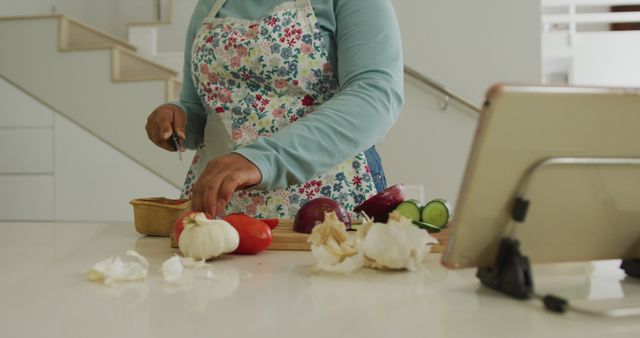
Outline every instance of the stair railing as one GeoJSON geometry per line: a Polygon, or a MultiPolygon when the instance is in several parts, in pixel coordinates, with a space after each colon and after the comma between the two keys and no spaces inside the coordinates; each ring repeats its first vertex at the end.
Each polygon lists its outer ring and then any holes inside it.
{"type": "Polygon", "coordinates": [[[443,85],[436,81],[422,74],[416,70],[410,67],[405,65],[404,70],[405,74],[434,89],[444,95],[444,99],[443,103],[440,107],[443,111],[448,109],[450,100],[454,100],[463,106],[479,114],[482,109],[475,105],[472,101],[457,93],[449,89],[443,85]]]}

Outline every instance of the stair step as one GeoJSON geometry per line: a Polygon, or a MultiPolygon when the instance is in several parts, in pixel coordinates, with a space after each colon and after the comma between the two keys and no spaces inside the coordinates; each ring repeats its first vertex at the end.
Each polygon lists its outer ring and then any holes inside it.
{"type": "Polygon", "coordinates": [[[0,17],[0,21],[57,20],[57,46],[59,51],[79,51],[105,49],[110,49],[112,54],[111,71],[113,82],[165,80],[165,95],[168,100],[178,100],[181,89],[181,84],[176,77],[178,73],[174,70],[154,62],[141,56],[136,53],[136,47],[126,42],[94,28],[75,19],[59,14],[40,15],[13,17],[0,17]]]}
{"type": "Polygon", "coordinates": [[[169,80],[176,77],[178,73],[173,70],[155,63],[142,57],[131,51],[118,46],[113,48],[112,49],[112,78],[113,82],[132,81],[165,80],[169,80]]]}
{"type": "Polygon", "coordinates": [[[172,20],[157,20],[153,21],[140,21],[128,22],[127,25],[129,27],[140,27],[155,26],[168,25],[172,24],[172,20]]]}
{"type": "Polygon", "coordinates": [[[59,30],[58,34],[59,40],[59,49],[62,51],[85,50],[109,48],[119,47],[131,51],[136,51],[136,47],[122,40],[100,31],[90,26],[75,19],[63,16],[59,16],[59,30]]]}

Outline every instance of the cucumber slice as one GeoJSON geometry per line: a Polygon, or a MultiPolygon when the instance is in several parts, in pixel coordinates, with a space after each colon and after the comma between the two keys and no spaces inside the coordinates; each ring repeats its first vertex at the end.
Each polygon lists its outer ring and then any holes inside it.
{"type": "Polygon", "coordinates": [[[436,233],[441,231],[441,228],[431,224],[419,221],[413,221],[412,223],[422,229],[426,230],[430,233],[436,233]]]}
{"type": "Polygon", "coordinates": [[[418,206],[418,202],[414,200],[407,200],[400,203],[395,209],[396,212],[412,221],[420,221],[421,213],[420,207],[418,206]]]}
{"type": "Polygon", "coordinates": [[[449,203],[445,200],[441,199],[434,199],[426,204],[421,211],[421,221],[440,228],[444,228],[448,223],[451,215],[449,203]]]}

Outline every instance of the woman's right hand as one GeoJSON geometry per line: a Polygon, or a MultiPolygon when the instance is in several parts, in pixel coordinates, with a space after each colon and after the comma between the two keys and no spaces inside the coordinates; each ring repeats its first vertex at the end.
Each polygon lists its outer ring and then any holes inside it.
{"type": "MultiPolygon", "coordinates": [[[[186,137],[184,130],[185,128],[185,112],[177,106],[172,104],[163,104],[156,108],[147,118],[146,129],[148,137],[153,143],[162,148],[171,151],[176,151],[169,142],[170,137],[175,130],[181,140],[180,145],[184,144],[186,137]]],[[[178,149],[181,151],[184,149],[178,149]]]]}

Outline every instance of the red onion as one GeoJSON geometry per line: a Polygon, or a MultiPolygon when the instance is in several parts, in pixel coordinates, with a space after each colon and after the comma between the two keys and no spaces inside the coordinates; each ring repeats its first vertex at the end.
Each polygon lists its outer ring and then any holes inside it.
{"type": "Polygon", "coordinates": [[[332,199],[324,197],[319,197],[304,204],[297,213],[293,225],[293,230],[302,233],[311,233],[312,229],[318,224],[322,223],[326,212],[335,212],[339,220],[345,224],[347,230],[351,228],[351,219],[349,213],[336,201],[332,199]]]}
{"type": "Polygon", "coordinates": [[[368,216],[374,219],[375,222],[386,223],[388,219],[389,213],[393,211],[396,207],[399,204],[405,200],[405,193],[406,187],[402,184],[396,184],[373,196],[354,208],[354,212],[363,212],[368,216]]]}

